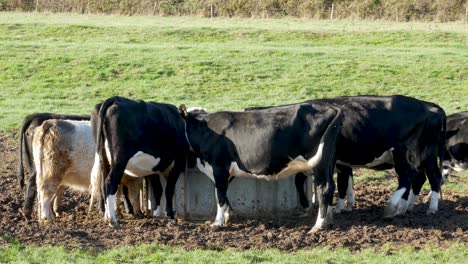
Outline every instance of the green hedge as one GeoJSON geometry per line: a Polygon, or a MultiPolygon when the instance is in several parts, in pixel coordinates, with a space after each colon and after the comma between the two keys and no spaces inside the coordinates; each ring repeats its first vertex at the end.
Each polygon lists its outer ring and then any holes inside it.
{"type": "Polygon", "coordinates": [[[183,16],[187,15],[207,17],[215,16],[226,17],[259,17],[264,18],[291,17],[325,19],[329,19],[333,8],[333,19],[380,19],[400,21],[444,21],[466,20],[466,11],[468,4],[467,0],[0,0],[0,11],[24,11],[57,12],[91,13],[96,14],[141,15],[160,15],[164,16],[175,15],[183,16]]]}

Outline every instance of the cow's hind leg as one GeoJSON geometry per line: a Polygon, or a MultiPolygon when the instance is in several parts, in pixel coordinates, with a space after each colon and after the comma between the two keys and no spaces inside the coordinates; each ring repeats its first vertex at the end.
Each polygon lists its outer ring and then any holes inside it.
{"type": "Polygon", "coordinates": [[[214,168],[213,174],[214,172],[215,185],[216,189],[215,194],[217,202],[217,212],[215,221],[210,226],[221,226],[225,224],[229,219],[230,204],[227,195],[229,173],[223,169],[218,168],[214,168]]]}
{"type": "Polygon", "coordinates": [[[407,202],[408,200],[407,209],[408,211],[412,211],[414,208],[416,201],[417,200],[421,190],[426,180],[426,173],[422,169],[418,174],[415,179],[413,179],[411,191],[409,191],[408,197],[407,202]]]}
{"type": "Polygon", "coordinates": [[[141,209],[140,201],[139,198],[139,194],[140,188],[142,184],[142,180],[143,179],[139,178],[127,182],[127,194],[126,196],[128,199],[127,203],[129,203],[128,207],[131,207],[133,216],[136,218],[141,218],[143,215],[141,209]]]}
{"type": "MultiPolygon", "coordinates": [[[[106,179],[105,185],[106,187],[106,192],[105,219],[108,220],[111,227],[118,228],[120,227],[117,221],[116,212],[116,197],[119,184],[120,183],[124,173],[125,167],[118,165],[113,165],[110,170],[109,175],[106,179]]],[[[116,164],[127,164],[122,162],[116,164]]]]}
{"type": "MultiPolygon", "coordinates": [[[[150,175],[151,187],[152,194],[153,199],[151,199],[154,203],[149,209],[153,211],[153,216],[156,217],[161,217],[163,216],[163,212],[161,204],[161,200],[163,192],[163,187],[161,181],[165,181],[165,178],[161,176],[157,175],[152,175],[151,177],[150,175]]],[[[167,183],[166,181],[166,185],[167,187],[167,183]]]]}
{"type": "Polygon", "coordinates": [[[54,200],[54,204],[53,209],[55,216],[56,217],[60,217],[60,209],[61,201],[63,196],[64,190],[64,186],[59,186],[56,192],[54,200]]]}
{"type": "Polygon", "coordinates": [[[430,202],[428,210],[425,212],[428,214],[432,214],[436,213],[438,209],[439,197],[439,196],[441,192],[441,182],[442,178],[441,171],[437,163],[437,158],[434,157],[427,160],[426,159],[425,166],[425,171],[431,187],[431,191],[429,195],[429,198],[430,202]]]}
{"type": "Polygon", "coordinates": [[[175,215],[173,207],[173,197],[175,189],[176,184],[179,177],[182,172],[182,170],[180,166],[181,164],[185,164],[185,160],[183,161],[176,162],[175,167],[169,172],[165,189],[166,201],[166,214],[168,218],[173,219],[175,218],[175,215]]]}
{"type": "Polygon", "coordinates": [[[54,182],[46,181],[40,185],[38,185],[39,187],[38,196],[38,200],[39,212],[38,210],[39,221],[53,221],[55,217],[52,206],[53,206],[54,195],[56,191],[58,188],[58,184],[54,184],[54,182]]]}
{"type": "Polygon", "coordinates": [[[397,191],[394,192],[387,205],[384,211],[384,218],[390,218],[394,217],[397,213],[399,204],[402,197],[406,191],[410,189],[411,185],[411,181],[415,176],[418,173],[411,167],[406,158],[406,146],[401,146],[403,147],[393,149],[393,154],[395,165],[395,170],[398,176],[398,186],[397,191]]]}
{"type": "Polygon", "coordinates": [[[338,214],[344,211],[351,211],[355,203],[353,187],[353,181],[352,168],[338,164],[336,165],[337,171],[338,192],[339,198],[337,204],[334,210],[334,212],[338,214]],[[345,205],[345,199],[347,196],[347,202],[345,205]]]}
{"type": "Polygon", "coordinates": [[[316,191],[319,204],[319,208],[316,222],[313,228],[308,233],[312,233],[325,228],[333,224],[333,216],[332,207],[333,197],[335,189],[335,184],[333,180],[333,166],[328,166],[321,168],[316,168],[314,173],[315,183],[317,187],[316,191]]]}
{"type": "Polygon", "coordinates": [[[309,204],[308,198],[307,198],[305,190],[305,185],[307,178],[307,176],[302,173],[298,173],[295,177],[295,185],[298,195],[300,204],[303,209],[304,209],[305,213],[310,209],[309,204]]]}

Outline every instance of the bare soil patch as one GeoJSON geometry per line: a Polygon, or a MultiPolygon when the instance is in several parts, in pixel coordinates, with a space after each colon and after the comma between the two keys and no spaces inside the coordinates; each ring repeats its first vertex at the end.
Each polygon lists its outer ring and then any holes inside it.
{"type": "Polygon", "coordinates": [[[107,225],[98,213],[86,216],[89,195],[66,191],[62,205],[62,217],[47,225],[40,225],[35,218],[29,222],[24,219],[19,210],[23,200],[16,177],[18,143],[15,138],[0,132],[0,246],[6,244],[8,239],[15,239],[25,244],[40,245],[60,245],[70,248],[85,248],[99,249],[150,243],[181,246],[187,249],[202,248],[214,249],[233,248],[241,249],[262,248],[277,248],[283,250],[296,250],[310,247],[325,246],[332,248],[345,247],[354,250],[391,243],[396,246],[410,245],[416,248],[422,248],[428,243],[446,246],[454,242],[468,242],[468,195],[444,192],[444,200],[439,204],[440,210],[436,215],[429,216],[424,213],[428,206],[421,201],[428,191],[424,191],[414,211],[404,216],[388,220],[382,220],[383,209],[393,190],[387,186],[396,178],[387,179],[383,182],[365,182],[356,185],[356,209],[352,212],[335,215],[335,225],[331,228],[311,235],[307,234],[315,222],[317,210],[312,210],[307,218],[292,216],[286,217],[262,216],[251,218],[234,217],[227,226],[219,228],[211,228],[208,223],[179,220],[175,223],[166,219],[135,219],[126,215],[120,221],[122,229],[114,230],[107,225]]]}

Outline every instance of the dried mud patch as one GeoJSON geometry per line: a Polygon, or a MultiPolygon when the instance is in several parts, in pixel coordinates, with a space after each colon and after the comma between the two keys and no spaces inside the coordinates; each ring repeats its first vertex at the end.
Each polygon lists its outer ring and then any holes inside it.
{"type": "Polygon", "coordinates": [[[22,216],[19,210],[23,199],[16,178],[17,154],[18,146],[15,137],[0,132],[0,218],[0,246],[7,244],[9,239],[14,239],[28,245],[59,245],[69,248],[84,248],[99,249],[153,243],[180,246],[187,249],[203,248],[212,249],[234,248],[239,249],[277,248],[283,250],[295,250],[312,247],[325,246],[330,248],[343,247],[355,250],[370,247],[379,247],[387,243],[391,244],[392,248],[409,245],[415,248],[424,248],[428,243],[446,246],[454,242],[468,242],[468,195],[444,192],[444,200],[440,204],[440,211],[434,216],[425,215],[427,205],[422,201],[427,191],[421,197],[413,213],[390,220],[382,220],[383,209],[392,192],[388,185],[394,178],[387,179],[383,182],[365,182],[356,185],[356,209],[352,212],[334,216],[334,224],[332,228],[309,235],[308,231],[313,227],[317,211],[313,209],[309,216],[304,218],[263,216],[255,218],[234,217],[231,223],[221,228],[211,228],[206,222],[177,221],[177,223],[163,219],[132,219],[129,215],[120,220],[122,228],[117,230],[108,227],[97,213],[90,216],[85,215],[89,196],[69,191],[65,193],[62,205],[63,216],[48,225],[40,225],[35,219],[28,222],[22,216]]]}

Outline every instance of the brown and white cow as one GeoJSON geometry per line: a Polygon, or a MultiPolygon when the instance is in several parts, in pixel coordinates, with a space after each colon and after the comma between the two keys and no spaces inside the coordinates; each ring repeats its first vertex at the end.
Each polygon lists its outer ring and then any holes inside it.
{"type": "MultiPolygon", "coordinates": [[[[88,121],[61,120],[51,119],[45,121],[34,130],[32,147],[35,169],[37,173],[36,180],[38,203],[38,214],[39,220],[53,220],[54,216],[57,216],[61,198],[65,186],[81,192],[88,192],[90,184],[90,176],[94,161],[95,143],[92,134],[90,122],[88,121]]],[[[141,179],[132,179],[132,177],[124,177],[123,183],[129,188],[129,197],[133,210],[135,216],[141,216],[139,196],[139,189],[141,185],[141,179]]]]}

